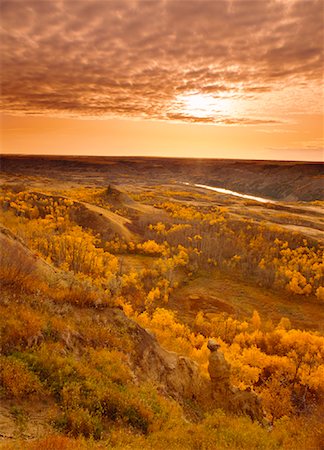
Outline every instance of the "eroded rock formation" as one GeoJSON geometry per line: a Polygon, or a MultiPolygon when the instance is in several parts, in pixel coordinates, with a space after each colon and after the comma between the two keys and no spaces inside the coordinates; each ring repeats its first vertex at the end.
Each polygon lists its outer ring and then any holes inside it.
{"type": "Polygon", "coordinates": [[[204,389],[205,380],[201,377],[197,363],[187,357],[182,356],[164,349],[159,345],[154,335],[138,326],[131,332],[136,342],[132,359],[133,361],[134,371],[140,379],[149,379],[159,385],[162,390],[179,401],[198,399],[204,389]]]}
{"type": "Polygon", "coordinates": [[[246,414],[254,420],[262,420],[263,416],[260,401],[255,393],[248,391],[242,391],[232,386],[230,382],[231,367],[224,357],[223,353],[218,349],[219,345],[213,340],[209,341],[208,346],[210,350],[209,369],[210,380],[202,376],[199,370],[198,364],[189,358],[166,350],[161,347],[153,334],[125,316],[121,310],[114,309],[102,313],[120,330],[130,336],[132,343],[132,349],[129,355],[131,368],[138,382],[151,381],[159,387],[160,391],[172,397],[184,405],[188,400],[195,402],[203,407],[207,405],[212,408],[219,408],[235,414],[246,414]]]}

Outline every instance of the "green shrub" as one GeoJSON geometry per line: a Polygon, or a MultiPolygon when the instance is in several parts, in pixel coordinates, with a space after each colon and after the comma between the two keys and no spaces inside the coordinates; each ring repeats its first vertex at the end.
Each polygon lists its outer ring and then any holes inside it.
{"type": "Polygon", "coordinates": [[[102,434],[103,429],[102,424],[99,417],[90,414],[90,412],[86,409],[80,408],[76,410],[70,410],[63,413],[60,417],[55,420],[54,424],[59,430],[64,432],[74,437],[83,436],[87,438],[92,437],[95,439],[100,439],[102,434]]]}

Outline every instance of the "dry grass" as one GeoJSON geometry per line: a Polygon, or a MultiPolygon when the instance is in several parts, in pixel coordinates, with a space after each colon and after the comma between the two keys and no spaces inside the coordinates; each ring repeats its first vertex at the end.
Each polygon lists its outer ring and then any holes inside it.
{"type": "Polygon", "coordinates": [[[323,332],[324,328],[324,313],[321,301],[278,291],[272,291],[256,286],[252,283],[237,276],[226,275],[215,269],[212,273],[203,273],[189,281],[186,285],[179,288],[172,294],[169,303],[169,307],[178,312],[178,316],[190,322],[200,310],[208,314],[219,313],[225,311],[241,319],[251,316],[254,310],[258,310],[263,320],[271,319],[276,325],[282,317],[288,317],[294,327],[323,332]]]}
{"type": "Polygon", "coordinates": [[[0,285],[12,287],[14,286],[18,288],[19,284],[21,288],[25,290],[29,290],[33,288],[35,283],[34,283],[36,268],[36,258],[34,258],[23,248],[21,244],[5,237],[6,236],[0,235],[0,285]]]}

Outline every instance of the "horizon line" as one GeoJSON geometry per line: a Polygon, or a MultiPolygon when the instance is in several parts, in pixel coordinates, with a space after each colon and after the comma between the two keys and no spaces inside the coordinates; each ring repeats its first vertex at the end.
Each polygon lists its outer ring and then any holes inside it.
{"type": "Polygon", "coordinates": [[[168,159],[173,160],[177,159],[181,160],[206,160],[217,161],[260,162],[267,162],[290,163],[301,163],[308,164],[306,163],[317,164],[324,164],[324,161],[306,160],[289,160],[281,159],[283,160],[271,159],[260,159],[238,158],[214,157],[204,157],[192,156],[188,157],[184,156],[159,156],[137,155],[87,155],[67,154],[63,155],[51,154],[16,153],[15,153],[0,153],[0,158],[4,156],[5,157],[15,156],[18,157],[47,157],[60,159],[61,158],[107,158],[118,159],[116,158],[125,159],[127,158],[132,159],[138,158],[147,159],[168,159]]]}

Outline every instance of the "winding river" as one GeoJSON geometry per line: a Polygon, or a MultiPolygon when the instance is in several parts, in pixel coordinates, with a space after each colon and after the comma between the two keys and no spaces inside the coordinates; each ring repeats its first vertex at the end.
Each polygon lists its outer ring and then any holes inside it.
{"type": "MultiPolygon", "coordinates": [[[[231,195],[233,196],[242,198],[252,200],[263,203],[276,203],[276,202],[272,200],[245,194],[240,193],[233,191],[227,189],[214,187],[206,185],[200,184],[193,184],[192,186],[209,190],[217,192],[222,194],[231,195]]],[[[189,186],[192,184],[185,182],[184,182],[182,184],[189,186]]]]}

